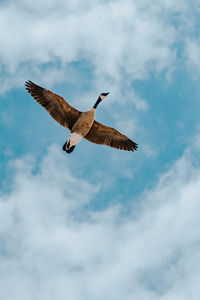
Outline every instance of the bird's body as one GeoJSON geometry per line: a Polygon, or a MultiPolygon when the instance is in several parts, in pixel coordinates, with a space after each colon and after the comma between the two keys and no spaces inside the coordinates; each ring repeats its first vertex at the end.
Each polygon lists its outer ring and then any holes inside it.
{"type": "Polygon", "coordinates": [[[82,113],[73,126],[71,132],[72,133],[76,132],[84,137],[86,136],[92,126],[92,125],[94,121],[95,114],[95,110],[93,107],[91,110],[84,112],[82,112],[82,113]]]}
{"type": "Polygon", "coordinates": [[[69,150],[70,152],[71,147],[75,146],[76,144],[80,142],[82,138],[83,138],[87,135],[91,128],[93,124],[95,115],[95,110],[93,107],[91,110],[84,112],[82,112],[80,116],[75,123],[72,128],[71,133],[68,140],[63,147],[64,149],[62,150],[69,150]]]}
{"type": "Polygon", "coordinates": [[[55,120],[63,126],[69,129],[71,133],[66,143],[64,144],[62,149],[68,153],[70,153],[75,149],[76,144],[80,142],[82,138],[84,138],[91,142],[98,144],[102,144],[117,148],[118,149],[132,151],[137,150],[137,144],[124,135],[119,132],[115,129],[104,125],[99,123],[94,120],[95,116],[96,109],[98,105],[109,93],[102,93],[99,97],[92,109],[85,112],[81,112],[77,110],[70,105],[61,97],[37,85],[30,81],[25,84],[26,88],[33,98],[43,106],[55,120]]]}

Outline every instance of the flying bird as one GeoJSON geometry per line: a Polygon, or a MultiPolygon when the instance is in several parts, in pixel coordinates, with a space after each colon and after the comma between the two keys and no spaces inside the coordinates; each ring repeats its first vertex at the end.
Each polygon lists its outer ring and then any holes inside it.
{"type": "Polygon", "coordinates": [[[26,89],[35,100],[46,109],[49,114],[59,123],[66,128],[70,129],[70,134],[69,138],[63,146],[62,149],[68,153],[72,152],[77,144],[84,138],[93,143],[105,145],[119,149],[124,150],[132,151],[137,150],[138,147],[136,143],[131,140],[126,136],[122,134],[114,128],[106,126],[94,120],[95,116],[96,109],[98,105],[109,93],[101,93],[98,98],[93,107],[93,108],[85,112],[81,112],[73,107],[60,96],[55,94],[52,92],[35,84],[29,80],[25,84],[26,89]]]}

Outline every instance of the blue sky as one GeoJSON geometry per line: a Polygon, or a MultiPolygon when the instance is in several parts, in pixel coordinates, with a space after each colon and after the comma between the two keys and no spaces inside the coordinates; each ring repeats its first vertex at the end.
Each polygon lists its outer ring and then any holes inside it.
{"type": "Polygon", "coordinates": [[[199,128],[199,82],[200,66],[199,59],[200,47],[198,14],[199,10],[199,0],[193,1],[193,5],[187,0],[150,1],[146,0],[82,1],[31,1],[0,1],[0,17],[2,46],[0,50],[0,197],[0,216],[2,223],[0,230],[0,279],[3,284],[0,294],[2,299],[60,299],[80,300],[85,299],[171,299],[198,299],[200,274],[199,263],[199,192],[200,176],[199,155],[200,149],[199,128]],[[61,149],[69,133],[52,119],[44,109],[32,99],[24,88],[25,80],[30,80],[59,94],[80,110],[87,110],[92,106],[101,92],[111,92],[99,106],[96,113],[96,120],[116,128],[127,135],[139,145],[138,151],[133,153],[118,150],[81,141],[72,154],[67,156],[61,149]]]}

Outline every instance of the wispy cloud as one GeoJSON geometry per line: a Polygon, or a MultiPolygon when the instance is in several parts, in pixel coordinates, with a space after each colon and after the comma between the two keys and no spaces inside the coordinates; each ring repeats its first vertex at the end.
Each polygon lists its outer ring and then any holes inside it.
{"type": "Polygon", "coordinates": [[[35,78],[39,81],[47,83],[67,81],[65,77],[69,64],[75,61],[85,60],[93,67],[93,87],[108,86],[112,83],[121,84],[121,80],[126,76],[127,85],[133,80],[146,78],[151,71],[156,72],[171,68],[174,63],[175,53],[172,47],[175,40],[176,28],[160,16],[161,11],[164,15],[169,8],[157,3],[157,10],[147,5],[146,1],[139,2],[125,1],[95,1],[91,2],[85,1],[83,6],[76,2],[72,5],[68,2],[56,1],[55,3],[43,1],[36,5],[28,1],[19,1],[2,3],[1,5],[0,20],[2,29],[0,37],[3,42],[0,50],[1,70],[1,78],[5,80],[1,86],[1,92],[20,85],[24,78],[35,78]],[[51,64],[51,73],[48,69],[48,64],[51,64]]]}
{"type": "MultiPolygon", "coordinates": [[[[21,86],[27,78],[50,87],[59,83],[63,90],[62,83],[72,83],[81,109],[85,109],[96,92],[110,91],[112,96],[106,104],[117,102],[115,108],[106,110],[102,121],[100,109],[97,119],[122,131],[139,143],[139,151],[132,156],[126,153],[116,152],[91,145],[91,152],[82,144],[74,157],[63,157],[55,145],[51,147],[38,165],[32,156],[10,161],[8,175],[4,180],[5,191],[0,193],[0,295],[3,300],[67,299],[73,300],[94,299],[147,299],[151,300],[196,299],[200,292],[199,243],[199,187],[200,183],[199,152],[199,138],[172,164],[172,160],[178,157],[176,144],[180,136],[176,135],[175,120],[182,118],[182,110],[176,109],[174,96],[170,106],[157,105],[161,97],[156,94],[155,102],[148,103],[148,86],[143,97],[142,89],[134,89],[138,81],[162,75],[166,79],[183,63],[181,67],[190,70],[199,70],[198,54],[199,50],[199,41],[195,34],[196,15],[191,15],[191,8],[198,12],[198,1],[176,0],[150,2],[146,0],[88,1],[28,1],[19,0],[0,3],[1,46],[0,51],[0,93],[21,86]],[[152,186],[138,196],[134,189],[150,180],[151,174],[154,178],[152,186]],[[144,178],[149,168],[136,169],[143,163],[155,169],[145,181],[144,178]],[[156,168],[161,158],[162,170],[168,165],[168,170],[160,176],[156,168]],[[142,122],[133,110],[132,104],[142,117],[142,122]],[[163,153],[153,164],[162,146],[163,153]],[[173,152],[168,160],[164,158],[168,151],[173,152]],[[102,210],[98,210],[97,201],[101,204],[102,210]],[[87,158],[89,163],[84,162],[83,157],[87,158]],[[100,168],[103,162],[107,167],[100,168]]],[[[6,160],[14,153],[18,156],[13,139],[14,131],[21,146],[43,141],[48,131],[39,135],[36,129],[41,128],[38,113],[32,112],[38,123],[27,127],[29,139],[19,139],[18,129],[23,130],[31,117],[27,112],[16,114],[15,110],[10,120],[11,111],[8,106],[1,114],[3,127],[11,129],[7,147],[4,139],[0,141],[6,160]],[[20,128],[18,120],[23,115],[24,124],[20,128]]],[[[186,127],[188,118],[184,118],[180,120],[186,127]]],[[[184,127],[184,141],[189,141],[184,127]]],[[[41,116],[42,125],[46,122],[41,116]]]]}
{"type": "Polygon", "coordinates": [[[73,168],[68,162],[63,165],[63,159],[56,147],[51,147],[42,162],[38,170],[33,170],[34,160],[29,158],[13,161],[11,166],[15,168],[12,187],[9,194],[1,194],[0,211],[1,224],[0,233],[0,261],[1,295],[2,299],[66,299],[66,295],[71,299],[147,299],[188,299],[189,294],[191,299],[196,299],[199,294],[199,229],[199,216],[200,204],[199,199],[200,171],[195,159],[196,155],[199,151],[198,141],[191,148],[186,150],[183,156],[171,166],[169,170],[160,177],[159,181],[152,189],[145,192],[140,198],[140,203],[133,202],[128,213],[124,219],[124,206],[111,206],[101,211],[92,211],[84,206],[98,194],[98,187],[73,175],[73,168]]]}
{"type": "Polygon", "coordinates": [[[200,66],[199,58],[200,52],[200,41],[197,39],[188,39],[187,41],[187,45],[185,50],[185,54],[187,58],[187,65],[188,71],[190,71],[191,72],[194,79],[195,79],[199,78],[200,66]]]}

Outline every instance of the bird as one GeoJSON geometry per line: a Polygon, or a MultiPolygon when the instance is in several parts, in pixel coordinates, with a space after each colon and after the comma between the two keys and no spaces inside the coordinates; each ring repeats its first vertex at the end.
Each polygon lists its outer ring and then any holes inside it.
{"type": "Polygon", "coordinates": [[[138,149],[138,144],[134,142],[125,135],[121,133],[112,127],[106,126],[98,122],[94,119],[95,115],[96,109],[100,102],[107,97],[109,93],[101,93],[98,98],[94,105],[90,110],[83,112],[80,111],[71,106],[64,98],[28,80],[25,83],[25,88],[30,94],[39,104],[45,108],[50,115],[52,117],[59,123],[64,127],[70,129],[70,134],[68,139],[65,143],[62,148],[66,153],[71,153],[79,142],[84,138],[92,143],[105,145],[116,148],[121,150],[134,151],[138,149]]]}

